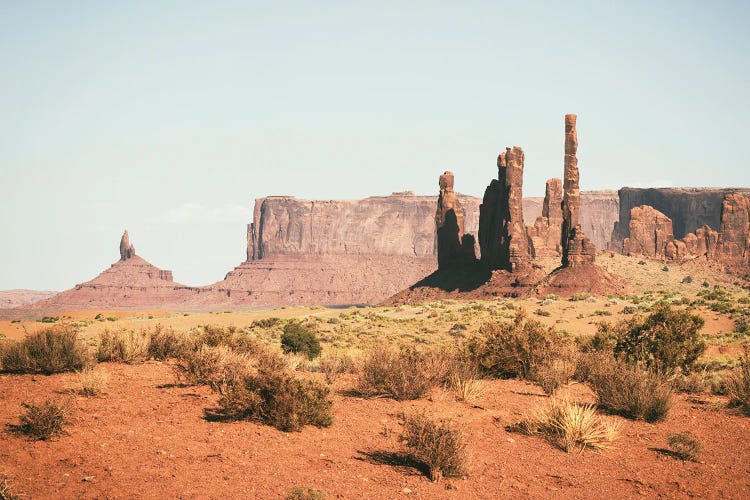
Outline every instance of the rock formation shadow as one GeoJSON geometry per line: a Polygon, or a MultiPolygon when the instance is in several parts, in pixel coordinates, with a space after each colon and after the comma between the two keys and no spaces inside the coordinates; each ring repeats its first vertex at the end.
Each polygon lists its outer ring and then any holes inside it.
{"type": "Polygon", "coordinates": [[[492,271],[489,266],[475,259],[472,260],[452,262],[439,269],[408,288],[412,290],[424,287],[435,288],[448,292],[454,291],[467,292],[475,290],[479,288],[489,281],[492,276],[492,271]]]}

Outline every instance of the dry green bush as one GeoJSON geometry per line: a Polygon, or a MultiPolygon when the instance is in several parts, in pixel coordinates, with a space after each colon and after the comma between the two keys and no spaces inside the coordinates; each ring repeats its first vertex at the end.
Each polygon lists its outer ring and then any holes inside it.
{"type": "Polygon", "coordinates": [[[737,405],[743,408],[746,413],[750,413],[750,351],[746,348],[743,356],[741,357],[739,366],[729,373],[725,380],[726,391],[731,404],[737,405]]]}
{"type": "Polygon", "coordinates": [[[356,390],[362,394],[370,396],[384,396],[399,400],[408,400],[417,399],[424,396],[433,388],[445,381],[448,377],[453,361],[452,357],[443,350],[420,350],[410,347],[405,347],[398,350],[382,346],[366,353],[360,367],[356,386],[356,390]]]}
{"type": "Polygon", "coordinates": [[[583,450],[587,448],[605,448],[618,437],[621,426],[611,419],[596,415],[596,406],[588,404],[582,404],[561,399],[552,398],[547,405],[538,407],[531,418],[509,426],[506,430],[520,432],[532,435],[539,434],[543,435],[555,445],[564,451],[583,450]]]}
{"type": "Polygon", "coordinates": [[[129,363],[135,363],[142,362],[148,359],[150,340],[148,333],[144,331],[137,332],[123,328],[115,331],[106,329],[100,335],[97,358],[101,361],[109,361],[129,363]]]}
{"type": "Polygon", "coordinates": [[[20,431],[36,439],[42,440],[46,440],[63,433],[63,427],[68,422],[71,411],[70,403],[61,403],[48,400],[40,404],[25,402],[21,404],[26,411],[20,417],[20,431]]]}
{"type": "Polygon", "coordinates": [[[702,449],[700,443],[694,435],[688,431],[671,434],[667,437],[667,442],[670,449],[677,457],[683,460],[696,461],[702,449]]]}
{"type": "Polygon", "coordinates": [[[229,419],[259,421],[283,431],[299,431],[306,425],[325,427],[332,425],[332,403],[329,387],[317,381],[297,377],[289,370],[281,356],[270,354],[258,358],[256,367],[252,372],[241,375],[238,380],[225,384],[220,388],[221,394],[218,403],[222,415],[229,419]]]}
{"type": "Polygon", "coordinates": [[[110,378],[109,373],[103,369],[96,369],[87,367],[76,374],[77,383],[76,390],[79,394],[89,397],[99,395],[105,391],[110,378]]]}
{"type": "Polygon", "coordinates": [[[9,343],[3,346],[1,357],[3,371],[14,373],[37,373],[50,374],[68,371],[79,370],[94,363],[87,347],[78,337],[78,331],[67,323],[46,328],[35,333],[27,335],[23,340],[9,343]]]}
{"type": "Polygon", "coordinates": [[[653,422],[661,420],[665,417],[671,406],[673,393],[672,387],[668,379],[661,373],[641,368],[635,365],[629,365],[622,361],[611,358],[598,358],[599,363],[588,375],[588,382],[596,396],[600,406],[612,412],[634,419],[638,419],[653,422]]]}
{"type": "Polygon", "coordinates": [[[431,481],[439,481],[443,478],[459,477],[467,474],[467,448],[463,432],[453,424],[452,420],[429,417],[425,412],[409,416],[403,415],[403,431],[401,439],[414,460],[427,466],[431,481]]]}
{"type": "Polygon", "coordinates": [[[199,345],[195,351],[188,351],[181,357],[173,367],[178,381],[193,385],[207,385],[217,391],[224,385],[238,383],[241,379],[251,368],[251,359],[245,354],[237,353],[225,345],[199,345]]]}

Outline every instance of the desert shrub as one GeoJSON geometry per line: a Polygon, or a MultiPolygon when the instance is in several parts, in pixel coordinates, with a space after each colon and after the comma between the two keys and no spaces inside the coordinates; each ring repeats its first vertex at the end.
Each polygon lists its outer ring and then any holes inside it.
{"type": "Polygon", "coordinates": [[[638,316],[624,320],[611,328],[617,340],[614,350],[616,356],[628,362],[643,364],[649,368],[661,371],[669,371],[679,368],[688,371],[705,349],[705,343],[701,340],[699,332],[705,322],[702,318],[685,310],[678,310],[662,304],[645,318],[638,316]]]}
{"type": "Polygon", "coordinates": [[[693,280],[692,276],[688,275],[684,277],[681,282],[684,283],[689,284],[693,282],[693,280]]]}
{"type": "Polygon", "coordinates": [[[325,500],[325,494],[323,491],[307,487],[296,486],[290,489],[289,494],[286,496],[286,500],[325,500]]]}
{"type": "Polygon", "coordinates": [[[638,419],[652,422],[663,420],[671,406],[673,392],[671,385],[664,374],[651,370],[644,369],[634,365],[629,365],[622,361],[604,357],[598,357],[596,365],[590,369],[587,379],[597,399],[599,405],[612,412],[634,419],[638,419]]]}
{"type": "Polygon", "coordinates": [[[480,398],[486,393],[487,385],[471,367],[463,367],[463,369],[459,368],[452,369],[448,379],[448,387],[455,393],[456,397],[459,401],[463,401],[471,403],[480,398]]]}
{"type": "Polygon", "coordinates": [[[269,318],[264,318],[256,320],[251,323],[251,327],[257,327],[266,329],[274,327],[282,321],[279,317],[271,317],[269,318]]]}
{"type": "Polygon", "coordinates": [[[76,389],[79,394],[89,397],[98,395],[105,391],[110,378],[109,373],[103,369],[97,370],[87,367],[77,373],[77,385],[76,389]]]}
{"type": "Polygon", "coordinates": [[[559,388],[568,383],[575,374],[577,367],[577,362],[572,356],[559,359],[555,359],[545,362],[536,368],[533,373],[532,380],[540,385],[542,389],[546,394],[551,395],[559,388]]]}
{"type": "Polygon", "coordinates": [[[501,323],[486,323],[480,327],[479,335],[469,340],[465,346],[468,359],[477,366],[482,375],[503,378],[516,376],[533,380],[535,375],[542,367],[551,365],[554,360],[570,360],[574,358],[576,349],[571,339],[554,328],[546,326],[535,320],[527,320],[524,310],[519,310],[513,321],[501,323]]]}
{"type": "Polygon", "coordinates": [[[178,332],[171,328],[165,328],[158,323],[150,333],[148,349],[149,356],[157,360],[164,360],[170,358],[180,358],[186,351],[192,347],[192,340],[186,333],[178,332]]]}
{"type": "Polygon", "coordinates": [[[330,350],[320,357],[320,370],[324,375],[327,383],[331,384],[337,379],[339,375],[352,370],[354,366],[354,362],[350,354],[344,351],[330,351],[330,350]]]}
{"type": "Polygon", "coordinates": [[[84,343],[78,339],[78,331],[69,325],[56,325],[26,336],[22,341],[9,343],[3,346],[1,354],[3,371],[17,373],[39,373],[50,374],[68,371],[79,370],[93,362],[90,352],[84,343]]]}
{"type": "Polygon", "coordinates": [[[305,328],[301,323],[295,322],[289,322],[284,326],[283,333],[281,337],[281,344],[282,350],[286,353],[304,354],[311,360],[319,356],[322,350],[319,342],[314,333],[305,328]]]}
{"type": "Polygon", "coordinates": [[[677,457],[683,460],[696,461],[696,460],[702,449],[702,447],[696,437],[689,431],[670,434],[667,438],[667,442],[670,449],[677,457]]]}
{"type": "Polygon", "coordinates": [[[748,355],[750,351],[746,349],[743,357],[741,358],[739,366],[734,369],[725,379],[726,392],[729,397],[731,404],[737,405],[743,408],[745,412],[750,413],[750,358],[748,355]]]}
{"type": "Polygon", "coordinates": [[[740,316],[735,319],[735,323],[734,330],[739,333],[745,334],[750,333],[750,318],[747,314],[740,316]]]}
{"type": "Polygon", "coordinates": [[[534,313],[539,316],[546,317],[552,316],[550,315],[552,314],[548,311],[540,308],[536,310],[535,311],[534,313]]]}
{"type": "Polygon", "coordinates": [[[4,473],[0,473],[0,500],[20,500],[21,496],[17,494],[13,484],[8,476],[7,477],[4,473]]]}
{"type": "Polygon", "coordinates": [[[222,346],[233,347],[235,334],[237,330],[235,326],[224,327],[213,325],[203,325],[195,334],[195,345],[204,345],[212,347],[222,346]]]}
{"type": "Polygon", "coordinates": [[[258,421],[274,427],[285,432],[301,430],[306,424],[318,427],[329,427],[332,423],[332,403],[329,387],[317,381],[296,377],[285,367],[281,366],[272,358],[260,359],[256,371],[242,375],[239,380],[221,387],[221,394],[218,404],[223,415],[232,419],[258,421]]]}
{"type": "Polygon", "coordinates": [[[540,434],[544,436],[556,446],[567,452],[589,448],[605,448],[617,438],[621,426],[613,420],[602,417],[596,414],[596,409],[594,405],[571,402],[566,400],[553,398],[547,405],[538,407],[533,416],[526,420],[507,426],[507,430],[533,435],[540,434]]]}
{"type": "Polygon", "coordinates": [[[427,467],[430,479],[434,481],[439,481],[443,478],[459,477],[467,473],[467,448],[462,431],[455,426],[451,420],[433,418],[424,413],[409,416],[402,416],[403,424],[403,431],[401,438],[414,460],[423,464],[427,467]]]}
{"type": "Polygon", "coordinates": [[[585,292],[578,292],[574,294],[569,298],[569,301],[583,301],[593,296],[589,293],[585,292]]]}
{"type": "Polygon", "coordinates": [[[452,360],[445,352],[434,350],[418,350],[414,348],[404,348],[397,350],[381,346],[366,353],[359,370],[357,384],[357,391],[363,394],[371,396],[386,396],[398,400],[413,400],[424,396],[434,387],[445,381],[452,366],[452,360]]]}
{"type": "Polygon", "coordinates": [[[46,400],[40,404],[25,402],[21,404],[26,411],[20,417],[20,431],[36,439],[42,440],[46,440],[57,435],[62,434],[64,425],[67,423],[70,415],[70,405],[67,403],[60,403],[46,400]]]}
{"type": "Polygon", "coordinates": [[[100,335],[98,351],[98,357],[99,361],[111,361],[129,363],[143,362],[149,358],[149,335],[144,331],[136,332],[132,330],[125,329],[121,329],[113,331],[106,329],[100,335]]]}
{"type": "Polygon", "coordinates": [[[629,306],[625,306],[622,310],[622,314],[634,314],[637,310],[638,309],[634,306],[627,305],[629,306]]]}
{"type": "MultiPolygon", "coordinates": [[[[186,351],[174,366],[175,373],[179,381],[194,385],[207,385],[213,389],[218,390],[225,385],[238,383],[246,373],[250,370],[251,364],[250,360],[245,354],[237,353],[227,346],[221,345],[213,346],[200,344],[195,351],[186,351]]],[[[279,363],[286,363],[282,359],[279,363]]]]}

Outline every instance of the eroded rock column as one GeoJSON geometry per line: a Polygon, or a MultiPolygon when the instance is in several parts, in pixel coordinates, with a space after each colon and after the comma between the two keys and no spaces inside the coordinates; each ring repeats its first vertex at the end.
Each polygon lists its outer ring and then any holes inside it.
{"type": "MultiPolygon", "coordinates": [[[[454,176],[452,172],[446,171],[439,178],[440,191],[435,218],[437,234],[438,258],[438,267],[442,268],[451,263],[455,262],[464,256],[462,249],[462,244],[464,236],[464,210],[454,190],[454,176]]],[[[473,256],[473,241],[472,243],[471,253],[473,256]]]]}
{"type": "Polygon", "coordinates": [[[121,238],[120,245],[120,260],[127,260],[136,255],[134,246],[129,241],[129,235],[127,230],[125,230],[121,238]]]}

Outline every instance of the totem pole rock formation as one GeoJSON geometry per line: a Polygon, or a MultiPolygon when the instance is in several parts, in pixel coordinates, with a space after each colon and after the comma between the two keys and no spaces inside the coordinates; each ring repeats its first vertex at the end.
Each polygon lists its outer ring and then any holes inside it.
{"type": "Polygon", "coordinates": [[[534,257],[559,257],[562,253],[561,245],[562,215],[562,180],[555,178],[547,180],[546,184],[545,195],[542,208],[542,215],[536,219],[533,226],[527,227],[527,231],[531,244],[531,252],[534,257]]]}
{"type": "Polygon", "coordinates": [[[466,257],[474,258],[474,243],[473,236],[464,234],[464,223],[465,215],[464,210],[454,190],[454,176],[452,172],[446,170],[439,178],[439,184],[440,190],[435,217],[437,236],[438,264],[439,268],[443,268],[447,265],[454,263],[466,257]],[[463,248],[464,244],[468,248],[463,248]]]}
{"type": "Polygon", "coordinates": [[[120,260],[124,261],[129,259],[136,255],[134,245],[130,244],[129,239],[129,235],[127,230],[125,230],[121,238],[120,245],[120,260]]]}
{"type": "MultiPolygon", "coordinates": [[[[674,240],[671,219],[659,211],[648,205],[631,208],[629,228],[630,237],[623,240],[623,254],[634,256],[644,256],[652,258],[660,258],[665,256],[665,248],[668,242],[674,240]]],[[[670,247],[670,253],[676,256],[681,253],[684,255],[685,249],[678,248],[679,244],[673,243],[670,247]]]]}
{"type": "Polygon", "coordinates": [[[580,207],[579,173],[576,156],[578,144],[575,114],[567,114],[565,118],[565,144],[563,198],[562,205],[562,230],[561,234],[562,262],[563,267],[573,267],[584,264],[595,262],[596,247],[582,232],[579,221],[580,207]]]}
{"type": "Polygon", "coordinates": [[[531,260],[527,235],[523,219],[522,196],[524,153],[520,147],[514,146],[499,155],[497,163],[498,167],[498,179],[493,179],[487,188],[480,209],[479,236],[482,261],[492,269],[503,269],[514,272],[527,267],[531,260]]]}

